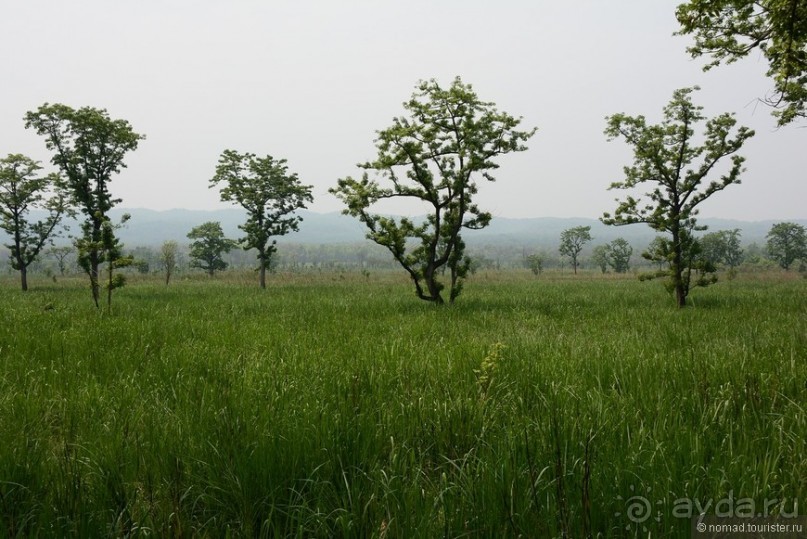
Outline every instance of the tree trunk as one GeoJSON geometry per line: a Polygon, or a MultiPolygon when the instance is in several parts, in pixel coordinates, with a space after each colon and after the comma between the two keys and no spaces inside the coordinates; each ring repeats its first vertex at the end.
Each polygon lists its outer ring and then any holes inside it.
{"type": "Polygon", "coordinates": [[[451,286],[450,290],[449,303],[453,304],[455,300],[458,295],[457,287],[457,283],[458,277],[456,267],[452,266],[451,269],[451,286]]]}
{"type": "Polygon", "coordinates": [[[113,280],[113,274],[114,266],[112,260],[108,260],[108,272],[107,295],[107,305],[108,311],[111,315],[112,309],[111,304],[112,306],[113,280]]]}
{"type": "Polygon", "coordinates": [[[681,236],[678,226],[672,227],[673,245],[673,259],[671,271],[671,276],[673,282],[676,304],[678,308],[683,308],[686,304],[686,297],[687,293],[682,276],[683,268],[683,247],[681,243],[681,236]]]}
{"type": "Polygon", "coordinates": [[[258,258],[260,266],[259,269],[259,281],[261,290],[266,288],[266,265],[267,263],[265,249],[260,249],[258,258]]]}
{"type": "Polygon", "coordinates": [[[679,272],[677,275],[675,287],[675,294],[676,304],[678,308],[683,308],[686,304],[686,295],[681,277],[679,272]]]}
{"type": "Polygon", "coordinates": [[[439,283],[436,280],[434,268],[429,267],[426,271],[424,276],[430,296],[430,300],[440,305],[444,303],[444,301],[440,293],[439,283]]]}
{"type": "Polygon", "coordinates": [[[169,284],[171,273],[170,269],[166,269],[166,273],[165,284],[167,287],[169,284]]]}
{"type": "Polygon", "coordinates": [[[90,238],[92,242],[90,245],[91,249],[88,253],[89,261],[89,275],[91,283],[91,289],[94,303],[96,308],[100,308],[100,285],[99,281],[100,275],[100,260],[99,251],[97,246],[101,240],[101,234],[102,220],[95,217],[92,220],[92,228],[90,238]]]}
{"type": "Polygon", "coordinates": [[[96,251],[90,253],[90,273],[91,287],[93,299],[96,308],[100,308],[99,299],[100,301],[99,270],[98,252],[96,251]]]}
{"type": "Polygon", "coordinates": [[[27,276],[27,267],[23,265],[20,266],[21,285],[22,291],[27,291],[28,289],[27,276]]]}

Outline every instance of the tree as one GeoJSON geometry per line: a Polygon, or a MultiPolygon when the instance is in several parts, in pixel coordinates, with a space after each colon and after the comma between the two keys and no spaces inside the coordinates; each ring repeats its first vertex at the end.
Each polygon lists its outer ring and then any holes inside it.
{"type": "Polygon", "coordinates": [[[204,270],[212,277],[215,271],[221,271],[227,268],[227,264],[221,256],[236,247],[236,243],[232,240],[225,238],[220,222],[207,222],[192,229],[187,238],[194,240],[190,246],[191,267],[196,267],[204,270]]]}
{"type": "Polygon", "coordinates": [[[478,177],[494,182],[491,172],[498,167],[495,157],[528,149],[524,144],[536,131],[516,131],[522,120],[496,110],[494,103],[481,101],[471,87],[457,77],[449,88],[444,89],[434,80],[420,83],[411,99],[403,105],[410,116],[394,118],[392,126],[378,133],[376,160],[357,165],[366,171],[361,180],[350,177],[338,180],[338,187],[329,190],[348,206],[344,213],[356,217],[368,227],[367,238],[387,248],[412,279],[418,298],[440,304],[444,302],[441,292],[445,286],[438,278],[444,266],[450,270],[449,302],[453,303],[462,290],[462,284],[469,267],[469,259],[465,256],[462,229],[476,230],[486,227],[492,218],[491,214],[480,210],[473,200],[478,188],[476,182],[478,177]],[[399,219],[371,213],[369,207],[384,199],[402,199],[422,203],[428,216],[421,222],[405,217],[399,219]],[[390,187],[382,187],[378,181],[386,181],[390,187]]]}
{"type": "Polygon", "coordinates": [[[115,235],[116,230],[122,228],[130,218],[130,214],[126,213],[122,217],[120,223],[114,224],[106,217],[101,224],[101,238],[96,242],[90,242],[84,237],[78,239],[76,243],[79,253],[78,262],[89,273],[89,254],[93,249],[98,251],[107,268],[107,282],[105,286],[107,293],[107,311],[112,314],[112,296],[115,289],[122,288],[126,283],[126,276],[120,273],[115,273],[116,269],[131,266],[135,262],[134,257],[123,255],[123,246],[115,235]]]}
{"type": "Polygon", "coordinates": [[[718,231],[721,235],[724,243],[723,254],[724,254],[722,262],[733,272],[743,261],[744,255],[741,245],[741,233],[739,229],[726,230],[718,231]]]}
{"type": "Polygon", "coordinates": [[[67,268],[67,260],[70,255],[74,253],[74,249],[69,246],[59,246],[50,248],[46,253],[56,259],[57,265],[61,276],[65,275],[67,268]]]}
{"type": "Polygon", "coordinates": [[[542,274],[545,258],[543,255],[535,253],[527,256],[525,260],[526,265],[532,272],[536,276],[542,274]]]}
{"type": "Polygon", "coordinates": [[[559,251],[561,255],[570,257],[575,275],[577,272],[579,254],[586,243],[592,240],[590,233],[591,226],[580,226],[565,230],[561,234],[559,251]]]}
{"type": "Polygon", "coordinates": [[[261,288],[266,288],[265,278],[266,270],[270,265],[272,256],[276,251],[276,240],[269,240],[275,236],[282,236],[292,231],[297,231],[302,217],[293,213],[297,210],[306,208],[306,203],[312,202],[311,186],[301,184],[296,173],[289,174],[285,159],[276,160],[271,156],[260,158],[250,153],[240,154],[232,150],[225,150],[220,157],[215,175],[210,183],[212,187],[223,182],[224,186],[220,193],[222,201],[235,202],[247,211],[247,222],[239,227],[247,236],[239,241],[245,249],[256,248],[259,265],[259,280],[261,288]]]}
{"type": "Polygon", "coordinates": [[[52,239],[58,232],[57,227],[68,208],[64,186],[59,176],[55,174],[42,176],[37,174],[41,167],[39,163],[21,154],[9,154],[6,158],[0,159],[0,228],[10,236],[11,243],[5,245],[10,251],[12,268],[20,272],[22,291],[28,290],[27,273],[28,268],[37,258],[44,247],[52,243],[52,239]],[[43,211],[47,214],[43,220],[31,221],[30,211],[43,211]]]}
{"type": "Polygon", "coordinates": [[[161,247],[159,256],[160,264],[165,274],[165,284],[168,285],[171,277],[175,270],[177,265],[177,260],[178,246],[177,242],[169,240],[164,242],[161,247]]]}
{"type": "Polygon", "coordinates": [[[732,230],[721,230],[706,234],[699,240],[701,244],[703,257],[715,266],[724,265],[733,271],[742,261],[743,252],[740,243],[740,229],[734,229],[732,230]]]}
{"type": "Polygon", "coordinates": [[[84,221],[81,225],[83,249],[79,249],[79,264],[89,276],[94,304],[99,308],[99,266],[106,261],[106,256],[115,252],[118,247],[114,242],[114,227],[109,228],[108,212],[121,200],[112,198],[108,187],[112,177],[126,167],[123,160],[127,153],[136,149],[139,141],[146,137],[134,132],[127,120],[111,120],[106,110],[87,107],[76,109],[60,104],[46,104],[25,114],[26,128],[32,128],[46,139],[46,147],[55,153],[51,161],[63,172],[73,201],[84,215],[84,221]]]}
{"type": "Polygon", "coordinates": [[[656,236],[651,242],[641,256],[651,262],[658,264],[658,269],[661,271],[666,263],[669,269],[669,260],[667,260],[668,251],[667,246],[667,240],[661,236],[656,236]]]}
{"type": "Polygon", "coordinates": [[[787,222],[774,224],[766,236],[768,253],[784,270],[789,270],[793,262],[799,259],[807,258],[807,232],[804,227],[795,223],[787,222]]]}
{"type": "MultiPolygon", "coordinates": [[[[726,113],[706,121],[702,145],[697,145],[695,138],[695,127],[705,119],[701,112],[702,108],[693,104],[690,95],[698,87],[675,90],[672,100],[664,109],[664,119],[661,124],[649,125],[643,116],[630,117],[624,114],[616,114],[607,118],[608,124],[605,133],[611,141],[621,136],[634,150],[634,165],[624,167],[625,180],[611,184],[610,189],[632,189],[649,183],[650,191],[644,194],[644,199],[628,195],[618,206],[614,215],[605,212],[602,220],[605,224],[618,225],[645,223],[655,230],[671,235],[663,247],[663,253],[670,263],[670,289],[674,291],[676,304],[682,308],[686,303],[697,242],[691,232],[705,229],[697,225],[698,206],[713,195],[729,186],[740,182],[744,158],[735,154],[755,132],[744,127],[738,128],[732,137],[736,122],[732,114],[726,113]],[[732,155],[730,168],[718,179],[705,184],[720,160],[732,155]]],[[[698,284],[706,284],[707,280],[699,279],[698,284]]]]}
{"type": "Polygon", "coordinates": [[[609,245],[599,245],[594,247],[592,251],[591,260],[592,264],[599,268],[604,275],[607,271],[609,263],[609,245]]]}
{"type": "Polygon", "coordinates": [[[630,266],[630,259],[633,253],[633,248],[624,238],[617,238],[608,244],[607,253],[608,251],[608,264],[613,268],[616,273],[626,273],[630,266]]]}
{"type": "Polygon", "coordinates": [[[692,34],[696,42],[686,50],[694,57],[709,56],[714,59],[703,68],[707,70],[724,62],[729,64],[747,56],[757,48],[768,62],[768,76],[774,80],[774,92],[762,100],[775,108],[774,114],[778,117],[779,124],[784,125],[807,114],[807,3],[801,0],[690,0],[678,6],[676,15],[681,27],[679,34],[692,34]]]}

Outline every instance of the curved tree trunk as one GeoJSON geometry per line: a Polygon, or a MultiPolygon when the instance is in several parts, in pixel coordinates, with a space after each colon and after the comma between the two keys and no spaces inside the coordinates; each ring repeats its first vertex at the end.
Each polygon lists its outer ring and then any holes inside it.
{"type": "Polygon", "coordinates": [[[430,296],[425,298],[438,304],[443,304],[444,302],[440,292],[439,284],[436,279],[434,267],[428,267],[425,273],[424,277],[430,296]]]}

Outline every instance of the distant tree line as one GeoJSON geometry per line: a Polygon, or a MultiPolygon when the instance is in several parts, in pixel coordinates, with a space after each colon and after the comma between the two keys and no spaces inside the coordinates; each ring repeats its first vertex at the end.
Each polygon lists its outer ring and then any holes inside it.
{"type": "MultiPolygon", "coordinates": [[[[777,268],[807,271],[807,241],[804,227],[796,223],[785,222],[772,225],[765,243],[743,244],[739,229],[726,230],[704,233],[696,238],[700,243],[703,262],[724,271],[730,279],[740,271],[753,271],[777,268]]],[[[352,242],[335,244],[284,243],[272,257],[266,272],[347,271],[392,271],[399,267],[384,248],[373,244],[352,242]]],[[[617,273],[638,272],[647,280],[656,271],[665,269],[668,264],[660,249],[660,237],[647,244],[632,244],[621,237],[600,245],[594,237],[578,256],[578,267],[602,273],[617,273]]],[[[476,244],[467,248],[470,265],[469,272],[525,269],[539,275],[546,271],[574,271],[568,256],[560,254],[559,247],[534,248],[525,246],[494,244],[476,244]]],[[[124,255],[132,259],[132,266],[120,270],[125,274],[161,275],[168,281],[173,277],[208,272],[196,264],[191,256],[191,243],[166,242],[159,246],[139,246],[124,250],[124,255]]],[[[77,252],[74,246],[61,244],[47,249],[28,267],[31,273],[57,277],[75,275],[83,270],[77,263],[77,252]]],[[[232,249],[222,254],[225,270],[239,271],[255,269],[254,261],[258,253],[254,250],[232,249]]],[[[17,271],[9,264],[8,271],[17,271]]]]}

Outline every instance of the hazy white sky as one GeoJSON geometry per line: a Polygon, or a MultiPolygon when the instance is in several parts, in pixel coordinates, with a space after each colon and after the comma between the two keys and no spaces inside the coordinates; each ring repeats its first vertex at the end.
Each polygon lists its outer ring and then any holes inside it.
{"type": "Polygon", "coordinates": [[[374,157],[374,132],[388,126],[420,79],[436,78],[448,85],[457,74],[473,86],[481,98],[539,128],[527,152],[503,157],[497,183],[482,185],[478,199],[482,208],[505,217],[596,217],[614,209],[616,193],[605,190],[630,161],[630,149],[620,141],[606,142],[604,116],[622,111],[656,120],[676,88],[698,84],[703,88],[694,98],[711,115],[729,111],[758,133],[740,153],[748,158],[742,185],[730,187],[703,205],[702,216],[756,220],[804,218],[807,195],[807,123],[777,130],[768,108],[755,102],[771,88],[760,57],[702,73],[703,60],[691,60],[685,52],[688,38],[674,37],[676,0],[483,1],[479,0],[287,0],[141,0],[124,2],[105,0],[28,0],[0,3],[0,56],[3,74],[0,90],[0,155],[21,152],[47,163],[50,158],[42,139],[23,126],[22,115],[45,102],[106,108],[113,118],[124,118],[148,138],[127,159],[128,168],[112,182],[112,192],[123,199],[123,207],[212,209],[225,206],[208,186],[220,152],[228,148],[286,159],[304,182],[314,186],[315,202],[309,209],[324,212],[342,209],[341,203],[326,192],[340,177],[359,174],[354,164],[374,157]]]}

